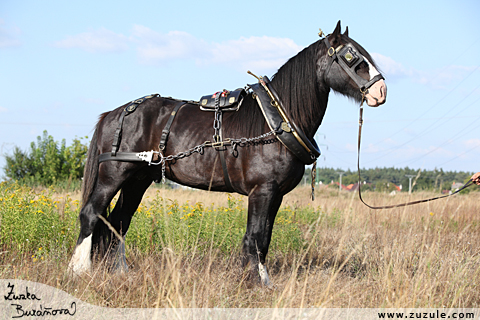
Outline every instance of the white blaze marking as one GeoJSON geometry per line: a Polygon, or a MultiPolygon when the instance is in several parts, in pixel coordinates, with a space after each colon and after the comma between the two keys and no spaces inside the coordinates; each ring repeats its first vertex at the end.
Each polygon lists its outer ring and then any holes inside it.
{"type": "Polygon", "coordinates": [[[92,234],[86,238],[76,247],[72,258],[69,264],[68,268],[75,274],[81,274],[90,271],[92,265],[90,255],[92,243],[92,234]]]}
{"type": "Polygon", "coordinates": [[[373,79],[375,76],[381,74],[378,71],[368,59],[364,57],[364,58],[367,63],[369,67],[369,72],[370,78],[369,80],[373,79]]]}

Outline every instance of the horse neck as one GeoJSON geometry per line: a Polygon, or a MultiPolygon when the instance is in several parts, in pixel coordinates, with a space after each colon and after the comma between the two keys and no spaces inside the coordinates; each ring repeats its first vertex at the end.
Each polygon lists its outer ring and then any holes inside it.
{"type": "Polygon", "coordinates": [[[325,113],[328,100],[329,90],[324,81],[322,72],[319,68],[318,62],[326,53],[325,47],[319,40],[317,42],[304,49],[282,66],[272,79],[272,86],[276,91],[287,114],[294,123],[311,139],[315,134],[323,119],[325,113]]]}
{"type": "Polygon", "coordinates": [[[321,124],[326,111],[329,93],[329,88],[324,88],[318,85],[316,79],[306,79],[302,82],[288,81],[284,81],[279,77],[275,76],[271,82],[272,86],[277,93],[286,112],[290,119],[306,134],[308,138],[312,139],[321,124]]]}

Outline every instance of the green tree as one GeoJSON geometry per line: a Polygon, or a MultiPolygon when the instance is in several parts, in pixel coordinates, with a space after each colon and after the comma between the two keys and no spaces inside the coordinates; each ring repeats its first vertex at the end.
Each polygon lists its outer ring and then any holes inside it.
{"type": "Polygon", "coordinates": [[[81,139],[75,138],[70,146],[66,146],[65,138],[60,142],[55,141],[53,137],[45,130],[42,136],[37,136],[37,142],[32,142],[29,151],[25,152],[19,148],[15,147],[12,155],[5,155],[6,163],[4,170],[5,177],[31,185],[38,185],[49,186],[60,182],[69,181],[80,180],[83,175],[85,160],[88,148],[87,144],[82,143],[81,139]]]}

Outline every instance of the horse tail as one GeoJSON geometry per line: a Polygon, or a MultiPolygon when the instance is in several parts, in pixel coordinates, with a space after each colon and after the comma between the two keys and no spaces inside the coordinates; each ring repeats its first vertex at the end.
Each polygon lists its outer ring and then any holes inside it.
{"type": "Polygon", "coordinates": [[[97,124],[88,150],[83,179],[82,190],[82,209],[90,198],[93,192],[94,187],[98,177],[99,164],[98,159],[99,156],[97,142],[98,144],[98,129],[103,120],[110,112],[106,112],[101,115],[99,120],[97,124]]]}

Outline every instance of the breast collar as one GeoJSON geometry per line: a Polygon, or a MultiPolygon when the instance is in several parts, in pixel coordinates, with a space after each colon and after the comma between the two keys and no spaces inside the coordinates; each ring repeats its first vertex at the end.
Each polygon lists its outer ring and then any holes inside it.
{"type": "Polygon", "coordinates": [[[320,151],[314,139],[310,141],[303,131],[294,124],[288,117],[284,109],[281,105],[277,94],[271,86],[268,77],[257,77],[252,73],[259,81],[260,82],[249,86],[254,91],[254,96],[271,130],[275,131],[276,136],[284,146],[306,165],[314,163],[316,159],[320,156],[320,151]]]}

